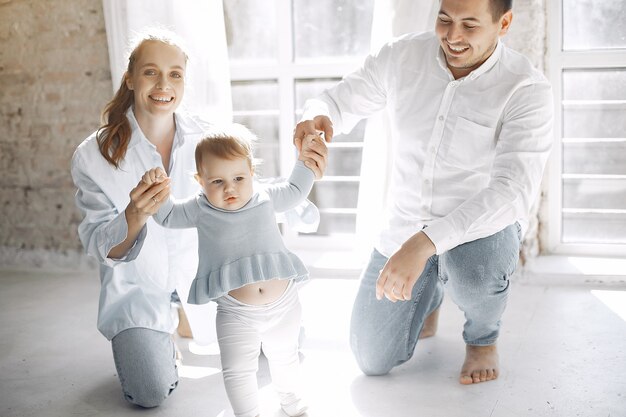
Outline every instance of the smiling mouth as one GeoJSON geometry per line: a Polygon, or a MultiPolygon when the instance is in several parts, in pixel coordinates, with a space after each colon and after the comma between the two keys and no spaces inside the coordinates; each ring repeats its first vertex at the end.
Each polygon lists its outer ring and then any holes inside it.
{"type": "Polygon", "coordinates": [[[150,99],[155,102],[160,103],[169,103],[173,101],[174,99],[174,97],[159,97],[149,96],[150,99]]]}
{"type": "Polygon", "coordinates": [[[461,54],[468,50],[470,48],[466,46],[465,47],[455,46],[453,46],[448,43],[446,44],[449,51],[453,54],[461,54]]]}

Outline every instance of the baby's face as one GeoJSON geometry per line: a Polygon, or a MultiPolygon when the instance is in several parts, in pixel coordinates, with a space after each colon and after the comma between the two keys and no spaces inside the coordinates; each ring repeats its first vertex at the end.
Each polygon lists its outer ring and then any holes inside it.
{"type": "Polygon", "coordinates": [[[197,174],[197,178],[205,192],[206,197],[213,206],[226,210],[236,210],[244,206],[251,199],[253,192],[253,172],[246,158],[223,159],[212,155],[204,155],[202,162],[202,173],[197,174]]]}

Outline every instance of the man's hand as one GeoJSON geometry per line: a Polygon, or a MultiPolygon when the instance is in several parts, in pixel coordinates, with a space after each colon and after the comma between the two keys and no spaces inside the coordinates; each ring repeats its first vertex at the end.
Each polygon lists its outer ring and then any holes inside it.
{"type": "Polygon", "coordinates": [[[319,135],[320,131],[324,133],[325,142],[331,142],[333,135],[333,124],[327,116],[319,115],[321,116],[315,116],[313,120],[304,120],[297,124],[294,130],[294,143],[299,151],[301,150],[302,140],[306,135],[319,135]]]}
{"type": "Polygon", "coordinates": [[[317,116],[312,120],[306,120],[298,123],[294,131],[294,136],[293,141],[298,151],[298,159],[304,162],[304,164],[314,172],[316,179],[321,179],[327,166],[327,159],[328,151],[326,146],[326,142],[330,142],[333,134],[332,124],[329,118],[325,116],[317,116]],[[319,136],[320,132],[324,132],[325,141],[319,136]],[[316,140],[310,140],[313,138],[319,138],[316,140]]]}
{"type": "Polygon", "coordinates": [[[413,287],[422,273],[429,258],[436,253],[436,248],[428,236],[424,232],[419,232],[413,236],[403,244],[399,250],[391,256],[380,273],[376,286],[376,298],[380,300],[385,297],[392,302],[410,300],[413,287]]]}

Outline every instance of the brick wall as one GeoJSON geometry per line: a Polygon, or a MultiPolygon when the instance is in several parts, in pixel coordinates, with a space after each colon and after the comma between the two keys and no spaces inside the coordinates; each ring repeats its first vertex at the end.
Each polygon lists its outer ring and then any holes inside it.
{"type": "Polygon", "coordinates": [[[69,171],[69,165],[73,150],[86,136],[98,127],[101,109],[110,98],[112,93],[105,28],[101,0],[21,0],[17,1],[1,0],[0,8],[0,265],[44,263],[50,254],[72,257],[81,247],[76,235],[76,226],[80,218],[73,201],[74,190],[69,171]]]}
{"type": "MultiPolygon", "coordinates": [[[[75,147],[98,126],[101,110],[112,95],[105,28],[101,0],[0,0],[0,266],[93,266],[93,262],[80,255],[83,251],[75,229],[81,218],[73,202],[74,189],[69,173],[70,158],[75,147]]],[[[526,54],[539,68],[543,67],[545,43],[545,0],[516,1],[515,16],[511,32],[505,39],[506,44],[526,54]]],[[[525,251],[532,257],[539,249],[537,230],[540,222],[534,221],[525,251]]]]}

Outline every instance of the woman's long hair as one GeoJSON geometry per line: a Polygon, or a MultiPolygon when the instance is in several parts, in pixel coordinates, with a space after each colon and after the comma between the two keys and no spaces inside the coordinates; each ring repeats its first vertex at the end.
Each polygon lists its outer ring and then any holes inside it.
{"type": "Polygon", "coordinates": [[[126,114],[128,110],[134,103],[134,92],[127,87],[126,80],[134,70],[135,63],[143,45],[150,40],[178,47],[188,60],[188,55],[182,47],[182,43],[174,33],[165,29],[150,29],[148,33],[139,37],[129,56],[127,69],[122,78],[121,84],[113,98],[105,107],[102,113],[102,124],[96,133],[96,137],[101,154],[110,164],[117,168],[126,155],[127,148],[131,138],[131,128],[126,114]]]}

